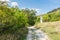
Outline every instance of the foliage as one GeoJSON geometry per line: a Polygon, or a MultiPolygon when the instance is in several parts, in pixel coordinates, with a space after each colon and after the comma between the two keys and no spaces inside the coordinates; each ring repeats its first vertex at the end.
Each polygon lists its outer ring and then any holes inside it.
{"type": "Polygon", "coordinates": [[[34,10],[29,10],[27,7],[26,9],[22,9],[22,10],[26,15],[28,19],[28,24],[30,25],[34,25],[36,21],[37,17],[36,19],[36,13],[35,15],[36,11],[34,10]]]}
{"type": "Polygon", "coordinates": [[[36,24],[40,22],[40,16],[38,16],[37,15],[36,24]]]}
{"type": "MultiPolygon", "coordinates": [[[[0,37],[4,36],[4,38],[5,38],[5,35],[6,37],[9,36],[10,38],[12,37],[10,35],[17,36],[19,34],[19,37],[18,40],[22,39],[21,40],[25,40],[26,37],[26,34],[27,34],[27,28],[26,27],[31,25],[34,25],[36,21],[36,15],[35,15],[36,11],[35,10],[30,10],[30,9],[20,9],[18,7],[9,7],[8,5],[5,5],[5,2],[3,4],[2,3],[0,3],[1,5],[0,5],[0,37]],[[15,35],[15,33],[17,34],[15,35]],[[25,30],[26,29],[26,30],[25,30]],[[19,31],[19,32],[18,31],[19,31]],[[13,34],[12,34],[13,33],[13,34]],[[2,34],[2,35],[1,35],[2,34]],[[21,36],[21,37],[20,36],[21,36]],[[23,39],[24,38],[24,39],[23,39]]],[[[2,39],[0,38],[1,40],[8,40],[8,39],[2,39]]],[[[17,39],[13,39],[13,40],[17,40],[17,39]]],[[[13,37],[12,38],[13,38],[13,37]]],[[[15,38],[15,37],[14,37],[15,38]]],[[[9,39],[10,40],[10,39],[9,39]]]]}
{"type": "Polygon", "coordinates": [[[8,30],[8,28],[11,29],[9,28],[13,29],[17,28],[16,29],[23,27],[26,27],[28,25],[34,25],[35,23],[36,17],[35,13],[37,13],[33,10],[26,9],[22,10],[21,10],[18,8],[17,7],[15,8],[11,7],[13,8],[9,8],[6,6],[2,7],[1,5],[0,8],[0,26],[1,24],[0,28],[4,28],[3,29],[7,28],[8,30]],[[3,11],[3,9],[4,9],[4,10],[3,11]]]}
{"type": "Polygon", "coordinates": [[[60,19],[60,8],[56,8],[58,9],[55,9],[51,11],[46,14],[43,15],[43,21],[45,22],[48,21],[46,22],[51,21],[59,21],[60,19]]]}

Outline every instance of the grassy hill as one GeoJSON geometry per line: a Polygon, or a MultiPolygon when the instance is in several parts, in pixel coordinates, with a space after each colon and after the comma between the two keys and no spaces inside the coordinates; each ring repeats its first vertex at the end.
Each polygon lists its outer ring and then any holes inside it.
{"type": "Polygon", "coordinates": [[[40,29],[46,33],[47,33],[47,34],[51,39],[52,40],[60,40],[60,21],[55,21],[57,22],[45,22],[41,24],[42,23],[40,23],[34,26],[37,28],[40,29]]]}
{"type": "Polygon", "coordinates": [[[53,9],[55,10],[50,11],[47,13],[42,15],[43,19],[43,23],[39,23],[40,21],[40,16],[37,16],[38,20],[38,23],[36,23],[35,27],[42,30],[43,31],[52,39],[50,40],[60,40],[60,8],[56,8],[58,9],[53,9]]]}
{"type": "Polygon", "coordinates": [[[50,10],[47,14],[41,15],[43,16],[43,20],[44,22],[49,21],[47,22],[51,21],[49,22],[56,21],[60,21],[60,8],[56,8],[58,9],[55,9],[51,11],[50,10]]]}

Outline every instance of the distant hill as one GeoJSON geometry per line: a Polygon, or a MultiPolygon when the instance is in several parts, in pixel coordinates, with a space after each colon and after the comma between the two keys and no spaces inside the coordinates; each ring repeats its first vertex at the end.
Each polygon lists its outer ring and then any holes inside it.
{"type": "Polygon", "coordinates": [[[43,16],[43,20],[44,22],[49,21],[47,22],[52,21],[60,21],[60,8],[56,8],[58,9],[55,9],[51,11],[50,10],[47,14],[41,15],[43,16]]]}

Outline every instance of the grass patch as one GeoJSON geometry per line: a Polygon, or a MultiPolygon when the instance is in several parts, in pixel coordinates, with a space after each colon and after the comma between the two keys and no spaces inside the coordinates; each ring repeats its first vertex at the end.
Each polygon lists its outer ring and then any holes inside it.
{"type": "Polygon", "coordinates": [[[49,36],[51,40],[60,40],[60,24],[57,22],[48,22],[44,23],[40,24],[40,23],[36,25],[35,24],[36,28],[42,29],[41,30],[43,31],[49,36]],[[57,23],[58,23],[58,24],[57,25],[57,23]]]}

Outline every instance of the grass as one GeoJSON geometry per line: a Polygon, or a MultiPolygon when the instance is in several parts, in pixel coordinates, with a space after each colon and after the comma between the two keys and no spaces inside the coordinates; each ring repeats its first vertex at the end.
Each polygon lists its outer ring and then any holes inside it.
{"type": "Polygon", "coordinates": [[[27,35],[28,33],[28,29],[26,28],[21,28],[16,31],[12,31],[8,30],[10,32],[4,31],[6,32],[1,31],[3,32],[0,32],[0,40],[26,40],[27,35]]]}
{"type": "Polygon", "coordinates": [[[41,23],[35,25],[35,27],[40,29],[46,33],[50,38],[52,40],[60,40],[60,21],[56,21],[58,22],[45,22],[41,24],[41,23]]]}

